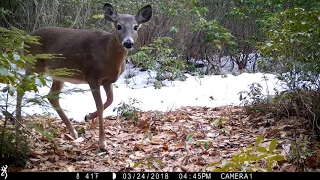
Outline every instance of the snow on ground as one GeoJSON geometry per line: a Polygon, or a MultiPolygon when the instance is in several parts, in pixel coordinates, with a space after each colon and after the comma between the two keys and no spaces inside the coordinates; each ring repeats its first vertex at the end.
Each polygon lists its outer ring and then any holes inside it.
{"type": "MultiPolygon", "coordinates": [[[[168,111],[184,106],[199,106],[214,107],[228,105],[240,105],[239,94],[240,91],[249,90],[249,85],[256,82],[261,84],[263,87],[263,94],[269,94],[271,95],[275,93],[274,88],[280,88],[280,83],[275,77],[275,75],[258,73],[252,74],[246,73],[236,76],[229,74],[225,77],[221,75],[204,76],[203,78],[193,76],[186,74],[187,78],[186,81],[178,81],[164,82],[167,86],[160,89],[155,89],[153,85],[153,77],[155,76],[155,72],[150,72],[146,71],[142,72],[128,65],[126,70],[114,85],[114,100],[112,105],[104,111],[104,116],[115,115],[117,113],[112,111],[121,102],[128,102],[130,97],[139,100],[141,103],[136,106],[145,111],[149,110],[168,111]],[[125,77],[129,72],[135,75],[129,79],[125,79],[125,77]],[[264,80],[263,76],[267,77],[267,81],[264,80]]],[[[95,111],[96,107],[91,92],[88,91],[84,93],[80,92],[67,95],[61,95],[60,104],[65,111],[68,117],[81,122],[87,114],[95,111]]],[[[23,112],[27,114],[42,114],[43,110],[39,107],[34,106],[23,108],[23,112]]],[[[64,90],[68,88],[78,88],[88,90],[90,86],[86,85],[76,85],[65,83],[64,90]]],[[[44,95],[49,92],[49,87],[45,87],[40,89],[39,93],[44,95]]],[[[103,101],[106,101],[106,96],[102,86],[101,88],[103,101]]],[[[27,96],[32,97],[35,93],[28,93],[27,96]]],[[[50,111],[57,115],[53,109],[49,108],[50,111]]]]}

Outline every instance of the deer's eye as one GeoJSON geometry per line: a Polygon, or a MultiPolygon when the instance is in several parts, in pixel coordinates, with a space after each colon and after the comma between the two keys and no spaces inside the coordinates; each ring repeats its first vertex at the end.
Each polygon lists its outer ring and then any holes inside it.
{"type": "Polygon", "coordinates": [[[117,30],[121,30],[122,28],[122,26],[118,24],[117,26],[117,30]]]}
{"type": "Polygon", "coordinates": [[[133,28],[136,32],[138,29],[138,25],[134,25],[134,28],[133,28]]]}

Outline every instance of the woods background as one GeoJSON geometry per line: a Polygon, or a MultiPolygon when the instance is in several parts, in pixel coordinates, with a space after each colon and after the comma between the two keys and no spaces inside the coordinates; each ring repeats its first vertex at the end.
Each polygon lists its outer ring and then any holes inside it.
{"type": "MultiPolygon", "coordinates": [[[[154,41],[157,37],[168,37],[172,38],[172,42],[171,46],[174,51],[176,56],[179,55],[184,61],[190,63],[193,59],[202,60],[205,62],[207,69],[205,74],[220,73],[222,64],[221,57],[229,57],[230,62],[242,71],[247,67],[248,62],[254,64],[247,71],[256,73],[257,69],[256,63],[259,56],[259,43],[264,42],[268,39],[268,32],[276,27],[281,28],[282,24],[289,23],[290,18],[283,19],[281,12],[290,9],[297,11],[295,8],[303,8],[305,12],[312,11],[318,12],[319,6],[319,2],[310,0],[273,0],[269,1],[255,0],[217,0],[213,1],[201,0],[179,0],[181,1],[167,0],[161,1],[155,0],[151,1],[145,0],[115,1],[108,1],[115,6],[120,13],[134,13],[142,6],[146,4],[152,4],[154,11],[153,20],[141,29],[138,47],[146,46],[154,41]]],[[[32,0],[23,1],[15,0],[5,1],[1,5],[4,9],[2,12],[6,17],[7,22],[1,21],[2,26],[8,27],[8,23],[20,29],[30,32],[38,28],[48,26],[53,26],[73,28],[101,28],[108,31],[111,27],[103,19],[102,5],[106,2],[101,0],[32,0]]],[[[265,70],[274,71],[276,66],[269,64],[264,66],[265,70]]]]}
{"type": "MultiPolygon", "coordinates": [[[[184,79],[184,73],[190,73],[197,76],[234,73],[232,74],[263,72],[277,74],[279,80],[283,81],[286,90],[272,96],[262,96],[259,87],[254,86],[242,97],[246,112],[250,114],[271,115],[277,119],[294,117],[305,118],[309,124],[308,128],[312,130],[314,139],[319,139],[320,125],[320,50],[320,0],[168,0],[108,0],[121,13],[134,13],[144,5],[151,4],[153,8],[153,19],[140,29],[138,43],[134,50],[129,55],[128,60],[143,70],[153,69],[157,71],[158,89],[162,86],[161,81],[165,80],[184,79]]],[[[32,74],[28,86],[21,86],[22,75],[19,70],[23,68],[25,64],[34,61],[37,57],[21,53],[26,50],[25,43],[36,43],[36,39],[27,35],[33,30],[47,26],[94,29],[100,28],[110,32],[112,27],[103,18],[103,5],[107,1],[97,0],[1,0],[0,7],[0,82],[7,85],[1,92],[14,95],[16,91],[36,91],[38,87],[45,85],[45,79],[40,75],[32,74]]],[[[290,160],[299,163],[307,159],[309,151],[303,151],[307,156],[302,156],[296,150],[296,154],[299,158],[290,160]]],[[[16,153],[14,148],[1,149],[1,154],[5,153],[10,155],[16,153]]],[[[0,146],[4,147],[3,143],[11,143],[2,139],[0,146]]],[[[4,107],[1,107],[4,115],[8,114],[4,107]]],[[[28,156],[22,156],[19,151],[16,156],[24,158],[28,156]]],[[[41,58],[50,58],[49,54],[41,58]]],[[[11,162],[10,157],[5,162],[11,162]]],[[[4,137],[4,130],[0,137],[4,137]]],[[[11,118],[6,115],[6,120],[11,118]]],[[[236,164],[233,166],[237,170],[236,164]]]]}

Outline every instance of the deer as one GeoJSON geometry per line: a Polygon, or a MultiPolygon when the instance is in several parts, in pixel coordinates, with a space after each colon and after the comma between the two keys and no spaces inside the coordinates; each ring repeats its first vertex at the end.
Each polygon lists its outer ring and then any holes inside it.
{"type": "MultiPolygon", "coordinates": [[[[51,70],[62,68],[77,70],[78,73],[66,76],[61,75],[51,75],[52,83],[48,97],[50,103],[66,126],[70,134],[74,139],[78,138],[78,134],[68,118],[60,106],[59,99],[59,94],[64,86],[64,82],[75,84],[88,84],[90,88],[96,107],[96,111],[85,116],[85,120],[98,118],[99,134],[99,148],[105,152],[106,148],[104,126],[103,111],[111,105],[113,101],[113,85],[118,79],[125,69],[125,60],[128,54],[128,51],[132,50],[138,38],[138,31],[142,24],[148,22],[152,16],[152,8],[149,4],[141,8],[136,15],[128,14],[118,14],[116,9],[110,3],[105,3],[103,7],[104,15],[105,20],[112,23],[112,32],[108,32],[103,30],[97,29],[92,30],[84,29],[76,29],[56,27],[42,27],[31,32],[30,35],[39,37],[40,46],[33,44],[29,46],[29,53],[35,54],[61,54],[64,58],[41,59],[37,59],[33,66],[25,69],[25,74],[36,73],[45,73],[51,70]],[[103,103],[100,91],[101,86],[105,89],[107,100],[103,103]]],[[[18,93],[17,98],[17,107],[16,118],[21,119],[21,104],[24,93],[18,93]]]]}

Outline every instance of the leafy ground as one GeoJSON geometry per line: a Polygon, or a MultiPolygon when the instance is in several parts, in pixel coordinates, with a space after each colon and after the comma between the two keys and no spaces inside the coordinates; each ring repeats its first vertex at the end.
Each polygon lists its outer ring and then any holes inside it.
{"type": "MultiPolygon", "coordinates": [[[[239,152],[240,148],[254,143],[259,135],[264,134],[265,138],[262,144],[268,144],[274,138],[278,139],[278,149],[282,150],[281,154],[289,157],[287,153],[292,149],[290,145],[294,137],[301,135],[307,136],[311,132],[305,129],[308,125],[307,121],[294,119],[288,120],[275,121],[271,116],[247,115],[242,107],[232,106],[215,108],[193,107],[186,107],[173,111],[164,113],[158,112],[142,112],[137,120],[125,120],[115,117],[106,117],[105,132],[109,152],[102,152],[98,150],[98,128],[92,128],[92,122],[73,122],[81,137],[75,140],[67,133],[66,129],[60,120],[38,116],[29,117],[25,123],[32,123],[33,130],[31,138],[32,155],[27,169],[20,170],[22,171],[97,171],[101,172],[108,171],[208,171],[215,167],[206,168],[207,164],[229,158],[234,154],[239,152]]],[[[319,171],[320,156],[314,155],[306,160],[305,169],[313,171],[319,171]]],[[[273,171],[299,171],[298,166],[283,161],[275,167],[273,171]]]]}

